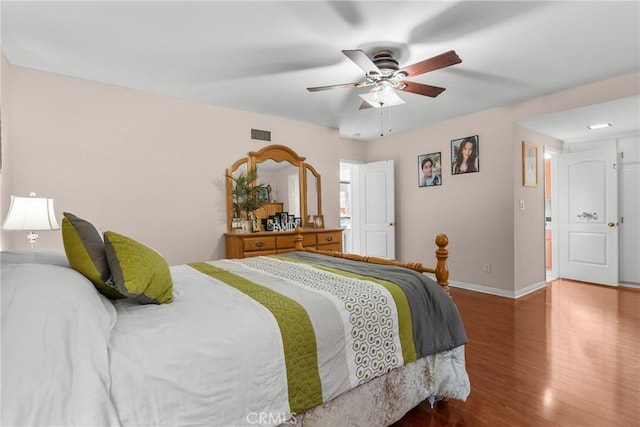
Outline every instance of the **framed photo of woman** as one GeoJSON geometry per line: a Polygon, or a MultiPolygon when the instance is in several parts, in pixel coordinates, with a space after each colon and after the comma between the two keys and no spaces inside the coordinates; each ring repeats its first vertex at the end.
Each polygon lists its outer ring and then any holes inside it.
{"type": "Polygon", "coordinates": [[[479,172],[479,139],[478,135],[475,135],[453,140],[451,142],[451,159],[452,175],[475,172],[479,172]]]}
{"type": "Polygon", "coordinates": [[[278,215],[280,219],[279,220],[280,224],[283,225],[288,223],[289,219],[289,217],[288,212],[280,212],[275,215],[278,215]]]}
{"type": "Polygon", "coordinates": [[[442,185],[441,162],[441,152],[437,152],[418,156],[418,167],[419,187],[434,186],[442,185]]]}

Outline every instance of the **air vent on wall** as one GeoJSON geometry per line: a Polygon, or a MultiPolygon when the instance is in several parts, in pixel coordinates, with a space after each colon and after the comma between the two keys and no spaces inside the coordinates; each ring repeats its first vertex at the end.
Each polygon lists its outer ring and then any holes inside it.
{"type": "Polygon", "coordinates": [[[251,129],[251,138],[255,140],[270,141],[271,141],[271,132],[269,131],[255,129],[251,129]]]}

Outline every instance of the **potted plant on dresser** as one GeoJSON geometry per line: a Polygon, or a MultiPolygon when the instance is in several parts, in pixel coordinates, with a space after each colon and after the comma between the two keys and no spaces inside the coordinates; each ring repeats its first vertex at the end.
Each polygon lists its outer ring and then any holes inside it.
{"type": "Polygon", "coordinates": [[[256,167],[246,171],[242,171],[234,176],[229,174],[229,178],[233,181],[232,193],[234,216],[234,223],[239,220],[243,232],[253,232],[253,216],[252,212],[262,207],[265,202],[258,196],[261,192],[266,191],[266,184],[261,182],[257,183],[258,176],[256,167]]]}

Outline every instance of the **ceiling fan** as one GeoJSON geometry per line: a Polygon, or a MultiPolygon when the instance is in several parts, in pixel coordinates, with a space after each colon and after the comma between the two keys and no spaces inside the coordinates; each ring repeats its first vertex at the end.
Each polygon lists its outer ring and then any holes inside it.
{"type": "Polygon", "coordinates": [[[365,80],[361,82],[307,88],[308,91],[313,92],[345,87],[351,87],[360,88],[373,86],[369,93],[360,95],[364,100],[359,109],[374,107],[378,108],[405,103],[392,91],[395,89],[430,97],[435,97],[445,90],[444,88],[408,81],[404,79],[460,63],[462,61],[456,53],[452,50],[406,67],[400,68],[398,62],[393,56],[393,51],[386,49],[375,50],[370,57],[362,50],[342,50],[343,54],[365,71],[365,80]]]}

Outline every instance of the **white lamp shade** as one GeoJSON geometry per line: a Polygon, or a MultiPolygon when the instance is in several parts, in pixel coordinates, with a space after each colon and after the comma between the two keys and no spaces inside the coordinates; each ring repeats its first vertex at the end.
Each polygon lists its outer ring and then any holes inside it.
{"type": "Polygon", "coordinates": [[[388,107],[403,104],[404,102],[395,92],[395,91],[388,86],[384,85],[375,88],[368,93],[358,95],[362,98],[373,107],[376,108],[388,107]]]}
{"type": "Polygon", "coordinates": [[[11,196],[11,202],[8,214],[1,228],[5,230],[51,230],[60,228],[56,220],[54,210],[54,200],[51,198],[25,197],[11,196]]]}

